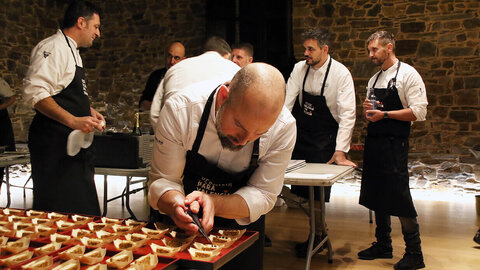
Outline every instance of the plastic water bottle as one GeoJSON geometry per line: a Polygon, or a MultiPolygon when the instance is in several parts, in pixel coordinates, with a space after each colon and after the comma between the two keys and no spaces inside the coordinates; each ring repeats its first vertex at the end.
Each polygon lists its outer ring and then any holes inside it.
{"type": "Polygon", "coordinates": [[[377,99],[374,93],[373,88],[370,93],[369,98],[368,98],[370,102],[372,105],[371,111],[372,110],[376,110],[377,108],[377,99]]]}

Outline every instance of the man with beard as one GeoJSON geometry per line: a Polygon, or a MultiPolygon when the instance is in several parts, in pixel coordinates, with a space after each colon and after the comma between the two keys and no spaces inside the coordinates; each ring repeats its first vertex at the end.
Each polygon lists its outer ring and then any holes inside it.
{"type": "Polygon", "coordinates": [[[95,5],[87,1],[76,0],[71,2],[65,13],[62,28],[55,34],[41,41],[33,50],[31,56],[31,63],[24,81],[24,98],[25,102],[32,105],[36,111],[29,130],[28,146],[30,151],[33,183],[33,209],[95,215],[100,215],[100,209],[94,179],[93,155],[90,148],[80,150],[78,154],[72,157],[67,155],[67,138],[72,130],[80,130],[84,133],[91,133],[96,129],[102,132],[106,123],[103,116],[90,106],[83,66],[79,52],[79,48],[87,48],[92,46],[94,40],[100,37],[100,11],[95,5]]]}
{"type": "Polygon", "coordinates": [[[371,62],[382,68],[368,82],[367,98],[372,92],[376,95],[377,103],[383,103],[383,110],[373,109],[371,102],[368,98],[363,102],[364,115],[369,122],[365,141],[364,164],[360,197],[360,204],[375,211],[376,230],[375,235],[377,241],[373,242],[372,246],[358,253],[359,258],[369,260],[380,258],[392,258],[391,220],[390,216],[399,216],[406,247],[404,256],[393,268],[398,269],[419,269],[425,267],[423,259],[417,214],[412,199],[409,188],[408,157],[410,128],[412,121],[424,121],[427,113],[427,100],[425,86],[420,74],[411,66],[397,59],[395,53],[395,42],[393,34],[383,31],[377,31],[367,39],[367,46],[371,62]]]}
{"type": "Polygon", "coordinates": [[[152,207],[170,216],[178,227],[190,234],[196,233],[198,228],[184,212],[188,209],[195,213],[203,212],[202,225],[208,233],[214,226],[229,228],[246,228],[260,232],[260,238],[244,253],[233,262],[225,265],[225,269],[262,269],[263,253],[264,215],[272,209],[282,188],[285,169],[290,159],[296,136],[295,122],[289,111],[283,106],[285,97],[285,84],[281,73],[272,66],[262,63],[248,64],[237,73],[229,84],[217,85],[216,81],[203,81],[187,87],[168,99],[160,114],[159,120],[156,126],[152,165],[150,176],[148,200],[152,207]]]}
{"type": "MultiPolygon", "coordinates": [[[[348,69],[343,65],[329,56],[329,33],[326,29],[314,28],[308,30],[302,34],[305,60],[297,63],[294,68],[287,83],[286,107],[291,110],[297,124],[297,139],[292,159],[305,160],[310,163],[325,163],[352,166],[357,165],[346,159],[346,154],[349,150],[355,121],[355,111],[356,106],[353,79],[348,69]]],[[[295,250],[297,257],[306,258],[308,241],[296,245],[295,250]]],[[[323,239],[320,219],[322,215],[318,214],[316,222],[317,226],[314,245],[316,245],[323,239]]],[[[302,186],[292,186],[292,192],[303,197],[308,198],[308,187],[302,186]]],[[[320,191],[318,186],[315,190],[315,197],[318,205],[320,191]]],[[[326,188],[325,200],[329,202],[330,188],[326,188]]]]}

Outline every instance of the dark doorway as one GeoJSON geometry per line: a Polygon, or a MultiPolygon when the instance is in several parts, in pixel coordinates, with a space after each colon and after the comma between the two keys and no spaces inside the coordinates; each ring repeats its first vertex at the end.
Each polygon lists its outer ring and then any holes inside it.
{"type": "Polygon", "coordinates": [[[217,35],[226,39],[229,44],[240,42],[250,42],[254,47],[254,62],[266,62],[278,68],[287,80],[295,62],[292,40],[292,4],[291,0],[233,0],[229,1],[221,0],[207,0],[206,9],[206,29],[207,37],[213,35],[217,35]]]}

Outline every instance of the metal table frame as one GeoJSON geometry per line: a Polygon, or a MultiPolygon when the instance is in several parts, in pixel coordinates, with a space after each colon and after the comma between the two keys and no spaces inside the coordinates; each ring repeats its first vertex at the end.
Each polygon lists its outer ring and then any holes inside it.
{"type": "Polygon", "coordinates": [[[108,202],[121,198],[122,200],[122,207],[124,204],[124,197],[125,199],[125,206],[127,210],[131,216],[131,218],[136,219],[134,212],[130,209],[130,195],[142,190],[147,189],[146,182],[148,182],[148,178],[150,167],[134,169],[108,168],[105,168],[95,167],[95,174],[104,175],[104,190],[103,207],[103,211],[102,216],[106,216],[108,208],[108,202]],[[109,175],[122,176],[126,176],[126,185],[121,195],[108,199],[108,185],[107,176],[109,175]],[[143,187],[132,190],[130,190],[130,185],[141,182],[145,183],[143,187]],[[132,180],[133,177],[144,177],[145,179],[133,181],[132,180]]]}
{"type": "MultiPolygon", "coordinates": [[[[24,188],[24,199],[25,197],[25,188],[30,188],[25,186],[30,179],[30,177],[27,181],[24,186],[18,186],[10,184],[9,173],[9,168],[11,165],[22,164],[26,164],[30,163],[30,154],[27,152],[7,152],[0,154],[0,167],[5,167],[5,180],[7,191],[7,201],[6,208],[10,207],[11,201],[11,196],[10,187],[17,187],[24,188]]],[[[4,181],[1,178],[0,181],[4,181]]]]}
{"type": "Polygon", "coordinates": [[[312,255],[313,256],[326,242],[327,246],[328,263],[333,263],[333,252],[332,247],[326,226],[325,217],[325,212],[326,210],[324,196],[324,188],[332,185],[337,181],[354,170],[354,167],[315,163],[307,163],[306,166],[285,174],[284,184],[307,186],[309,187],[309,205],[310,211],[309,215],[310,227],[308,248],[307,250],[306,265],[305,269],[310,269],[312,255]],[[315,215],[314,192],[314,186],[320,187],[320,205],[321,223],[322,232],[324,237],[317,246],[313,247],[315,235],[315,215]]]}

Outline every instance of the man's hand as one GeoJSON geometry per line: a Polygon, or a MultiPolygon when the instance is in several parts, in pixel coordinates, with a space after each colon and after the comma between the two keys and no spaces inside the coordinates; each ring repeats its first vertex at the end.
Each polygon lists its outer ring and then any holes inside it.
{"type": "Polygon", "coordinates": [[[84,133],[89,133],[94,131],[94,130],[100,126],[100,121],[93,117],[89,116],[84,116],[86,117],[73,117],[72,121],[71,122],[68,126],[73,129],[76,130],[80,130],[84,133]]]}
{"type": "Polygon", "coordinates": [[[368,99],[366,99],[363,104],[363,108],[364,114],[366,119],[371,122],[375,122],[380,120],[384,118],[384,112],[383,112],[379,110],[372,110],[373,105],[371,103],[368,99]]]}
{"type": "Polygon", "coordinates": [[[345,153],[342,151],[335,151],[335,152],[332,157],[327,163],[327,164],[331,164],[334,163],[338,165],[350,166],[357,167],[357,165],[353,162],[347,159],[346,158],[345,153]]]}
{"type": "Polygon", "coordinates": [[[179,228],[183,230],[188,234],[194,234],[198,231],[198,227],[192,223],[193,219],[185,213],[188,208],[185,198],[183,194],[179,192],[174,190],[170,190],[163,194],[158,203],[158,207],[160,211],[167,214],[175,223],[179,228]]]}
{"type": "Polygon", "coordinates": [[[102,114],[101,114],[93,108],[92,107],[90,108],[91,112],[91,116],[100,121],[100,124],[98,126],[94,127],[101,132],[103,131],[106,126],[106,123],[104,118],[102,114]]]}
{"type": "Polygon", "coordinates": [[[194,191],[186,196],[185,201],[186,206],[189,207],[192,212],[198,214],[202,209],[202,218],[200,219],[205,232],[209,233],[212,229],[214,224],[215,210],[215,204],[211,196],[205,193],[197,191],[194,191]]]}

